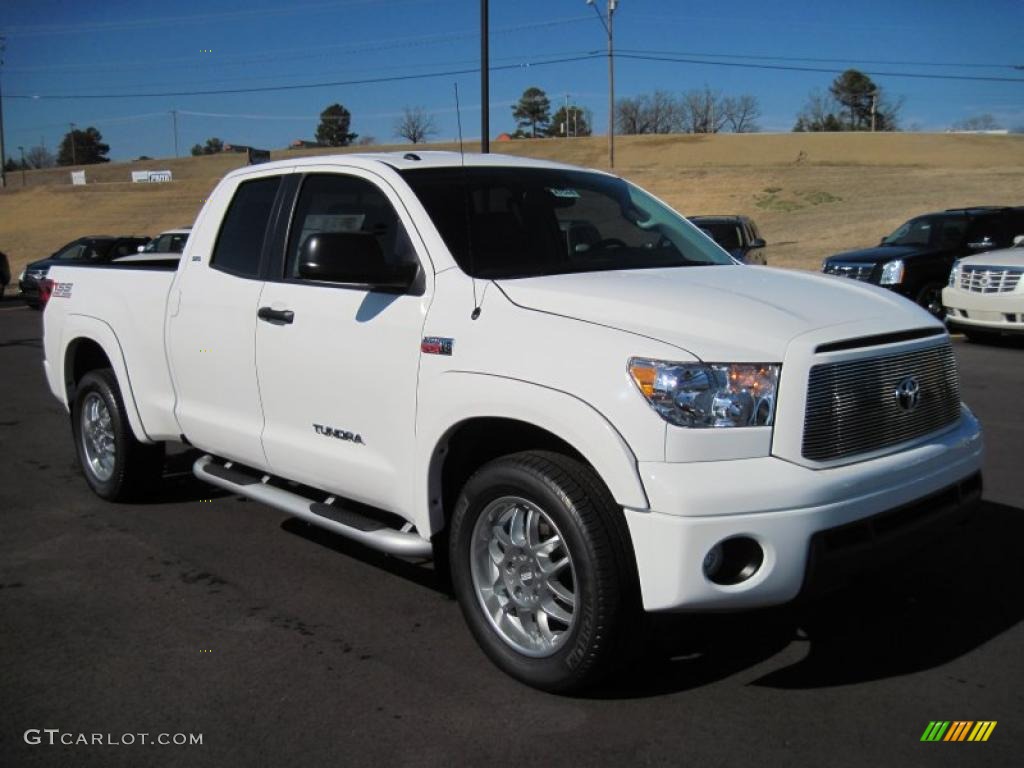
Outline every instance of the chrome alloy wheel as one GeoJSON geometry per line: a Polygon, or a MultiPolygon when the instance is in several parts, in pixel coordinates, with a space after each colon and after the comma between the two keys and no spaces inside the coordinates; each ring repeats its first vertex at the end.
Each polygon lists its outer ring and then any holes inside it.
{"type": "Polygon", "coordinates": [[[479,603],[499,636],[516,651],[531,657],[547,657],[559,650],[575,622],[577,597],[576,573],[564,539],[551,518],[536,505],[522,498],[506,496],[490,502],[475,522],[470,553],[472,581],[479,603]]]}
{"type": "Polygon", "coordinates": [[[99,482],[105,482],[113,476],[116,456],[114,433],[110,413],[105,400],[97,392],[91,392],[84,398],[81,409],[80,437],[88,469],[99,482]]]}

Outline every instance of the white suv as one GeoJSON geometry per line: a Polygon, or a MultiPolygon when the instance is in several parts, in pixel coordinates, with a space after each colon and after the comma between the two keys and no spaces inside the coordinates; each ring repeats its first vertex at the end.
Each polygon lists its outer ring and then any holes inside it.
{"type": "Polygon", "coordinates": [[[958,260],[951,271],[948,285],[942,292],[942,302],[947,311],[947,324],[951,330],[960,331],[972,339],[995,335],[1024,334],[1024,234],[1014,239],[1015,247],[981,254],[958,260]]]}

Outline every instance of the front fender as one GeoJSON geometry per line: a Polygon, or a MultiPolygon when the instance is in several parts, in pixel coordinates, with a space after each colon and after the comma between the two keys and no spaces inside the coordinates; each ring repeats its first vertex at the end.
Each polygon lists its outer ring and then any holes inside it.
{"type": "Polygon", "coordinates": [[[74,396],[70,389],[70,371],[66,370],[70,346],[78,340],[89,339],[102,348],[115,374],[132,431],[136,439],[144,443],[154,442],[146,433],[141,419],[121,345],[116,334],[109,324],[95,317],[78,314],[68,314],[65,318],[61,336],[60,354],[51,361],[50,384],[52,390],[70,411],[69,396],[74,396]]]}
{"type": "Polygon", "coordinates": [[[413,513],[418,530],[432,535],[444,527],[444,511],[441,504],[439,451],[445,444],[448,436],[462,423],[470,419],[492,417],[518,420],[548,431],[572,446],[589,462],[607,486],[618,504],[635,509],[645,509],[649,506],[633,452],[613,425],[591,405],[566,392],[520,380],[495,375],[455,371],[438,376],[420,388],[418,409],[413,513]]]}

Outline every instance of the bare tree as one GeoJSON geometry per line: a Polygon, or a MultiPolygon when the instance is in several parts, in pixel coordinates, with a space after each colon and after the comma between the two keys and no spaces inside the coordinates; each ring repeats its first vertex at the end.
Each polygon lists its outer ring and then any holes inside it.
{"type": "Polygon", "coordinates": [[[423,142],[430,136],[439,133],[434,117],[422,107],[407,107],[403,111],[403,115],[395,122],[395,134],[415,144],[423,142]]]}
{"type": "Polygon", "coordinates": [[[702,89],[691,89],[683,94],[681,102],[683,113],[683,126],[685,131],[691,133],[719,133],[727,122],[727,112],[722,95],[706,86],[702,89]]]}
{"type": "Polygon", "coordinates": [[[42,145],[38,145],[31,148],[26,152],[25,159],[29,168],[38,169],[54,167],[56,163],[56,159],[53,154],[42,145]]]}
{"type": "Polygon", "coordinates": [[[809,94],[803,109],[798,115],[796,124],[793,130],[799,132],[807,131],[811,132],[834,131],[843,130],[843,126],[836,114],[840,111],[841,106],[830,93],[823,92],[819,89],[813,89],[809,94]]]}
{"type": "Polygon", "coordinates": [[[745,133],[756,132],[760,130],[757,120],[761,114],[760,107],[757,99],[753,95],[744,94],[737,97],[727,97],[722,102],[722,108],[727,123],[732,131],[736,133],[745,133]]]}
{"type": "Polygon", "coordinates": [[[663,91],[656,91],[652,94],[643,94],[635,98],[620,99],[617,105],[617,123],[619,131],[624,134],[665,134],[679,130],[682,114],[679,102],[670,93],[663,91]]]}
{"type": "Polygon", "coordinates": [[[998,130],[1003,128],[992,114],[987,113],[974,116],[953,123],[952,128],[955,131],[983,131],[998,130]]]}

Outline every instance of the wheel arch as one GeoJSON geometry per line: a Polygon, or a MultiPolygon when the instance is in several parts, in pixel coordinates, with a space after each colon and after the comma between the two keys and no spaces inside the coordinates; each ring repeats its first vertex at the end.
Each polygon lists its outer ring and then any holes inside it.
{"type": "Polygon", "coordinates": [[[447,407],[443,412],[428,411],[424,418],[423,404],[432,401],[429,391],[421,392],[418,422],[420,474],[414,506],[419,530],[432,536],[444,529],[463,483],[480,466],[497,457],[525,450],[552,450],[573,457],[593,469],[619,505],[646,510],[648,502],[631,449],[610,422],[592,406],[567,393],[531,383],[490,375],[456,373],[442,375],[437,385],[447,407]]]}
{"type": "Polygon", "coordinates": [[[70,411],[78,384],[85,375],[91,371],[103,368],[111,368],[115,375],[132,432],[136,439],[144,443],[153,443],[145,431],[138,409],[122,350],[116,335],[109,325],[97,319],[81,316],[71,316],[63,333],[66,340],[61,363],[60,380],[63,384],[65,403],[70,411]]]}

